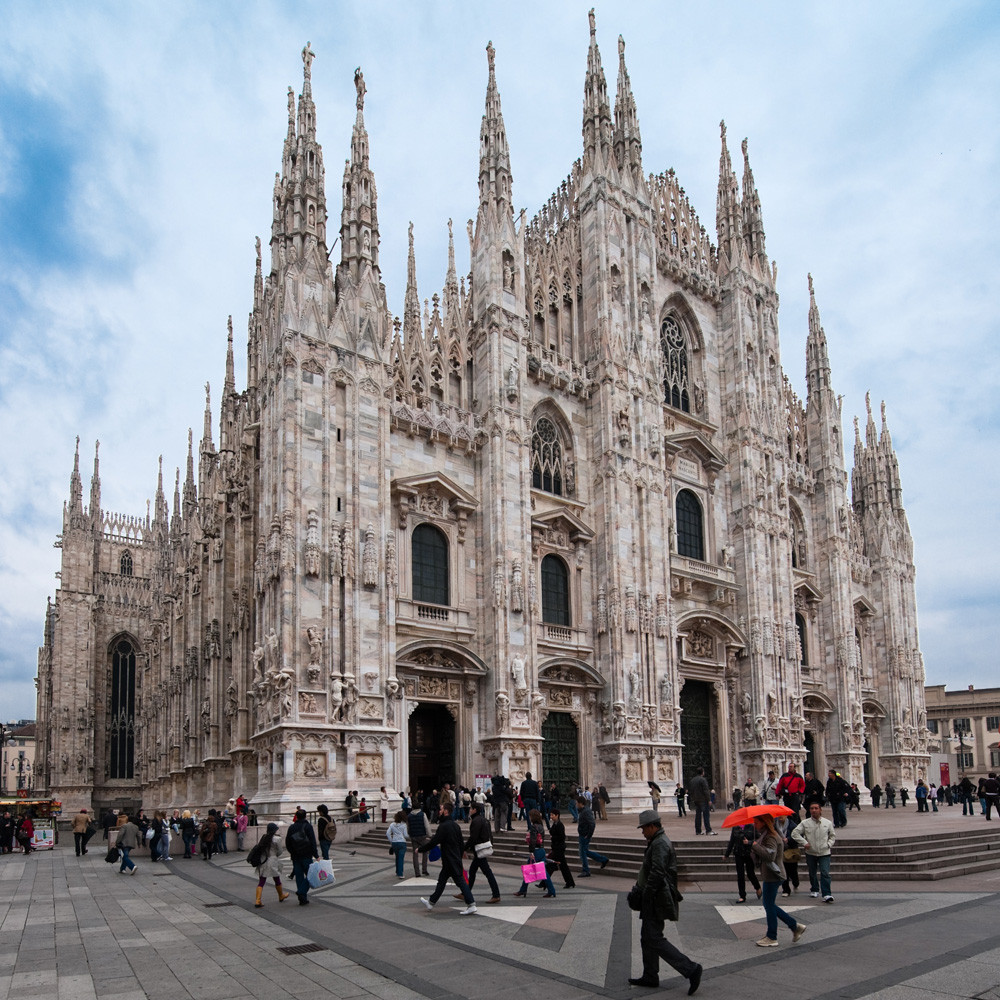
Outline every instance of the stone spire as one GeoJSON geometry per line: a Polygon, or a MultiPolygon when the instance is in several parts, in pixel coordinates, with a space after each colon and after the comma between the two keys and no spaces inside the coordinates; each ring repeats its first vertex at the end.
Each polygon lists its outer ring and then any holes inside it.
{"type": "Polygon", "coordinates": [[[302,52],[304,71],[303,86],[297,108],[292,90],[288,94],[288,129],[284,143],[281,176],[276,175],[271,243],[273,271],[302,256],[311,247],[320,247],[325,262],[326,256],[326,203],[322,149],[316,138],[316,111],[311,92],[311,66],[314,54],[307,42],[302,52]]]}
{"type": "Polygon", "coordinates": [[[625,43],[623,37],[618,38],[619,63],[614,122],[614,147],[617,160],[621,173],[631,175],[634,181],[642,179],[641,139],[636,106],[625,62],[625,43]]]}
{"type": "Polygon", "coordinates": [[[405,351],[410,354],[416,349],[421,333],[420,305],[417,287],[413,227],[410,221],[408,231],[408,245],[407,282],[404,302],[403,325],[402,332],[405,351]]]}
{"type": "Polygon", "coordinates": [[[194,473],[193,440],[193,431],[189,427],[188,434],[188,444],[186,474],[183,493],[183,516],[185,521],[189,521],[195,515],[197,507],[197,494],[194,473]]]}
{"type": "Polygon", "coordinates": [[[808,332],[806,348],[807,360],[807,385],[810,396],[824,389],[830,389],[831,385],[830,380],[831,372],[826,338],[820,319],[820,315],[816,302],[812,275],[808,274],[808,283],[810,302],[808,318],[808,332]]]}
{"type": "Polygon", "coordinates": [[[169,511],[165,497],[163,485],[163,458],[160,454],[158,461],[158,466],[157,485],[154,504],[154,526],[166,531],[168,527],[169,517],[169,511]]]}
{"type": "Polygon", "coordinates": [[[480,138],[479,190],[480,200],[476,226],[477,238],[485,221],[492,220],[495,225],[506,218],[512,216],[512,181],[507,140],[495,74],[495,51],[491,42],[487,44],[488,68],[488,81],[484,114],[482,119],[480,138]]]}
{"type": "Polygon", "coordinates": [[[902,503],[902,490],[897,458],[888,428],[884,400],[881,405],[881,434],[877,430],[871,409],[870,394],[866,394],[867,423],[865,441],[861,441],[855,420],[856,432],[854,466],[852,474],[853,499],[855,508],[859,515],[872,514],[876,517],[890,513],[905,522],[905,514],[902,503]]]}
{"type": "Polygon", "coordinates": [[[79,464],[79,445],[80,439],[77,435],[76,440],[73,470],[71,474],[70,495],[68,509],[71,519],[81,517],[83,512],[82,497],[82,481],[79,464]]]}
{"type": "Polygon", "coordinates": [[[258,381],[258,360],[260,356],[263,325],[263,310],[264,288],[262,269],[261,241],[258,236],[255,240],[256,259],[253,286],[253,307],[248,319],[247,360],[247,388],[255,391],[258,381]]]}
{"type": "Polygon", "coordinates": [[[377,211],[377,192],[369,157],[369,140],[363,116],[366,87],[362,70],[358,66],[354,75],[356,94],[356,117],[352,132],[351,157],[346,161],[343,179],[343,203],[340,232],[341,238],[341,263],[337,272],[345,276],[349,273],[356,283],[366,265],[378,272],[379,233],[377,211]]]}
{"type": "Polygon", "coordinates": [[[91,484],[89,514],[92,519],[99,519],[101,511],[101,488],[99,468],[99,439],[95,444],[94,463],[91,484]]]}
{"type": "Polygon", "coordinates": [[[203,453],[213,454],[215,449],[212,437],[212,422],[211,407],[210,384],[206,382],[205,387],[206,401],[203,422],[203,437],[201,442],[200,451],[203,453]]]}
{"type": "Polygon", "coordinates": [[[748,140],[744,138],[741,145],[744,163],[742,191],[743,232],[750,258],[757,258],[763,270],[767,271],[767,262],[765,250],[764,235],[760,200],[748,158],[748,140]]]}
{"type": "Polygon", "coordinates": [[[584,94],[582,131],[584,151],[583,160],[584,170],[591,169],[599,173],[608,164],[612,142],[612,124],[605,77],[596,38],[596,23],[593,7],[588,13],[590,36],[584,94]]]}
{"type": "MultiPolygon", "coordinates": [[[[175,487],[173,501],[173,508],[170,526],[170,534],[172,541],[180,538],[182,527],[182,511],[181,500],[180,471],[179,466],[175,471],[175,487]]],[[[189,432],[189,455],[190,453],[190,430],[189,432]]]]}
{"type": "Polygon", "coordinates": [[[741,203],[737,178],[733,170],[726,139],[726,125],[720,121],[721,140],[720,171],[717,198],[717,236],[720,255],[724,252],[730,265],[738,254],[743,242],[741,203]]]}
{"type": "Polygon", "coordinates": [[[231,394],[235,391],[234,359],[233,346],[233,331],[232,316],[228,315],[227,328],[228,333],[227,340],[226,373],[223,393],[225,397],[231,394]]]}

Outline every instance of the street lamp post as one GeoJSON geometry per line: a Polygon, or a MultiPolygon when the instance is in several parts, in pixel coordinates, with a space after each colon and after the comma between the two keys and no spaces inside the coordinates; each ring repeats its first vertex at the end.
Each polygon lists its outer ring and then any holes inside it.
{"type": "Polygon", "coordinates": [[[955,728],[955,735],[958,739],[959,743],[959,760],[958,758],[959,772],[963,778],[965,775],[965,759],[964,730],[960,728],[955,728]]]}
{"type": "Polygon", "coordinates": [[[20,791],[30,787],[30,780],[31,764],[26,761],[25,752],[21,750],[15,762],[11,762],[10,769],[17,773],[17,790],[20,791]]]}
{"type": "MultiPolygon", "coordinates": [[[[11,730],[2,723],[0,723],[0,752],[4,749],[11,740],[11,730]]],[[[7,760],[5,753],[3,759],[3,766],[0,770],[0,782],[2,782],[2,786],[0,790],[6,794],[7,788],[6,766],[7,760]]]]}

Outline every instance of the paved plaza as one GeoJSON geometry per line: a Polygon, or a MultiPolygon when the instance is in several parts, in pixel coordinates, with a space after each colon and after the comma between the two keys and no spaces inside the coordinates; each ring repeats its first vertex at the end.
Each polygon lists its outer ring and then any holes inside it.
{"type": "MultiPolygon", "coordinates": [[[[0,998],[52,997],[61,1000],[136,1000],[140,998],[216,1000],[318,1000],[322,997],[457,997],[522,998],[531,991],[551,998],[686,995],[686,983],[663,966],[660,991],[628,987],[627,977],[640,974],[638,920],[625,906],[624,894],[635,873],[606,870],[564,892],[557,877],[557,899],[545,901],[534,887],[525,901],[514,897],[520,874],[513,866],[495,866],[504,898],[500,905],[484,905],[486,882],[479,883],[479,914],[463,918],[449,890],[431,913],[420,904],[434,880],[413,879],[409,856],[404,880],[397,880],[385,848],[365,843],[333,850],[337,886],[312,895],[312,906],[299,907],[294,896],[281,905],[269,884],[261,911],[253,907],[255,875],[239,853],[154,865],[139,853],[136,877],[119,876],[96,839],[88,856],[78,859],[66,837],[55,851],[0,857],[0,998]]],[[[733,885],[685,886],[680,924],[668,925],[668,936],[706,969],[698,996],[848,998],[1000,997],[1000,871],[932,883],[838,883],[834,864],[836,904],[809,899],[807,882],[785,907],[809,929],[798,945],[780,928],[781,947],[763,951],[753,943],[764,933],[763,909],[758,905],[735,906],[733,885]]],[[[903,820],[871,814],[858,828],[867,834],[903,820]]],[[[598,829],[624,834],[631,820],[623,818],[598,829]]],[[[681,821],[671,819],[672,837],[682,837],[681,821]]]]}

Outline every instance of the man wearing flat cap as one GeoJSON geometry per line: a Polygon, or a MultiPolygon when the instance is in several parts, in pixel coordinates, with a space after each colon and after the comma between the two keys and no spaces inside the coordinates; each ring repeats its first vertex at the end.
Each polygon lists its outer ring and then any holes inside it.
{"type": "Polygon", "coordinates": [[[646,810],[640,813],[638,826],[648,842],[635,887],[629,894],[629,907],[639,910],[641,921],[640,940],[643,968],[641,977],[629,979],[630,985],[654,988],[659,986],[659,961],[661,957],[689,982],[688,995],[693,995],[699,987],[703,968],[683,954],[664,937],[665,920],[677,921],[679,914],[679,903],[682,897],[677,888],[677,865],[675,849],[663,829],[659,814],[653,810],[646,810]]]}

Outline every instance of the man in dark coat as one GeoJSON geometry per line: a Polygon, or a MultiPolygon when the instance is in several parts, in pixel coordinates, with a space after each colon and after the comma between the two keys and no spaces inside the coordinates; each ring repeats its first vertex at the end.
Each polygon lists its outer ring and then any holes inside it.
{"type": "Polygon", "coordinates": [[[520,794],[523,806],[525,816],[528,817],[528,825],[529,831],[531,826],[530,819],[530,814],[531,810],[539,808],[541,796],[538,782],[533,779],[530,772],[526,772],[525,777],[520,786],[520,794]]]}
{"type": "Polygon", "coordinates": [[[318,860],[320,854],[313,828],[307,819],[307,815],[304,809],[298,808],[294,815],[294,820],[286,832],[285,844],[292,861],[298,896],[300,905],[306,905],[310,902],[308,898],[309,883],[308,878],[308,870],[313,860],[318,860]]]}
{"type": "Polygon", "coordinates": [[[676,854],[671,842],[663,830],[660,816],[654,810],[644,810],[639,817],[639,827],[648,842],[635,888],[629,893],[631,903],[633,893],[639,894],[641,925],[640,936],[643,970],[641,977],[629,979],[629,985],[659,988],[659,961],[661,957],[681,975],[689,981],[688,995],[693,995],[699,987],[702,974],[702,966],[688,958],[664,937],[665,919],[676,921],[679,914],[678,905],[682,898],[677,889],[677,869],[676,854]]]}
{"type": "Polygon", "coordinates": [[[832,769],[828,772],[828,780],[826,786],[826,795],[830,804],[834,828],[847,826],[846,803],[851,791],[849,784],[832,769]]]}
{"type": "Polygon", "coordinates": [[[498,774],[492,777],[488,799],[491,803],[493,811],[494,832],[500,833],[506,828],[511,799],[510,790],[506,777],[498,774]]]}
{"type": "Polygon", "coordinates": [[[704,768],[699,767],[695,776],[690,782],[688,789],[688,800],[695,813],[695,829],[696,835],[701,835],[704,824],[706,835],[717,835],[711,828],[710,816],[711,804],[711,794],[708,782],[704,774],[704,768]]]}
{"type": "Polygon", "coordinates": [[[428,826],[423,809],[419,805],[410,811],[407,817],[407,831],[410,838],[413,855],[414,877],[419,877],[421,873],[420,868],[421,861],[423,866],[422,875],[428,876],[427,861],[427,854],[420,854],[420,848],[430,840],[428,826]]]}
{"type": "MultiPolygon", "coordinates": [[[[501,902],[500,890],[490,865],[489,856],[483,856],[476,852],[476,846],[482,844],[491,844],[492,840],[489,823],[483,814],[482,804],[473,802],[470,808],[471,812],[471,817],[468,841],[465,846],[465,851],[471,853],[473,858],[469,868],[468,889],[471,893],[478,870],[482,870],[490,886],[492,893],[489,903],[497,903],[501,902]]],[[[456,898],[465,898],[459,894],[456,898]]]]}
{"type": "Polygon", "coordinates": [[[558,863],[560,872],[564,879],[564,888],[568,889],[575,888],[575,882],[565,857],[566,845],[566,831],[558,808],[554,807],[550,811],[551,823],[550,830],[551,844],[550,857],[552,861],[558,863]]]}
{"type": "Polygon", "coordinates": [[[596,828],[596,823],[593,811],[587,801],[582,796],[577,800],[578,816],[578,835],[579,853],[581,865],[581,877],[590,877],[589,859],[593,859],[599,862],[602,869],[606,867],[609,861],[608,857],[590,850],[590,842],[596,828]]]}
{"type": "Polygon", "coordinates": [[[424,854],[437,845],[441,850],[441,869],[435,889],[430,898],[421,897],[421,901],[428,909],[432,909],[442,894],[450,877],[454,880],[467,906],[461,912],[462,916],[477,913],[475,901],[465,881],[462,861],[464,840],[462,830],[456,821],[452,818],[450,806],[442,806],[437,830],[433,838],[418,849],[424,854]]]}
{"type": "Polygon", "coordinates": [[[809,805],[814,801],[819,803],[822,806],[825,802],[825,792],[823,783],[811,772],[806,772],[805,779],[805,788],[803,804],[807,810],[809,805]]]}
{"type": "Polygon", "coordinates": [[[4,854],[12,853],[15,829],[16,822],[9,809],[6,809],[0,819],[0,851],[4,854]]]}

